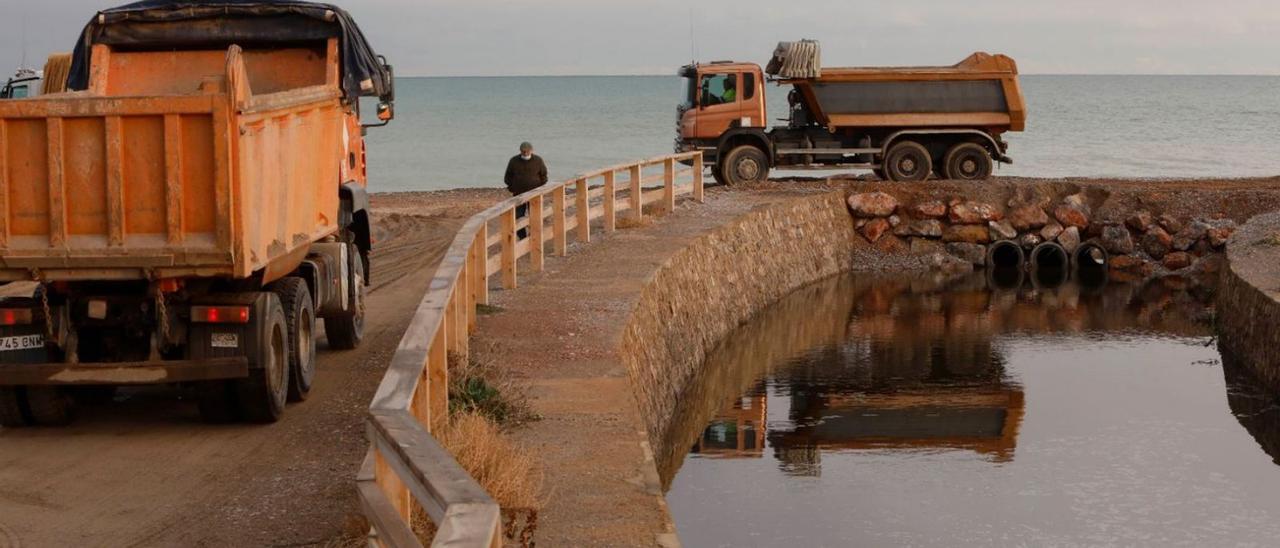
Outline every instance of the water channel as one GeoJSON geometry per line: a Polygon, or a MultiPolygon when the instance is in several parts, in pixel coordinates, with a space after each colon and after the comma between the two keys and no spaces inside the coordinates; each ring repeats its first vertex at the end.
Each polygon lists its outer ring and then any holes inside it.
{"type": "Polygon", "coordinates": [[[1212,333],[1212,287],[1174,278],[1145,284],[1039,284],[978,274],[960,279],[847,276],[805,288],[767,310],[722,342],[685,394],[658,461],[680,537],[686,546],[1229,545],[1275,545],[1280,531],[1280,400],[1260,389],[1236,364],[1223,362],[1212,333]]]}

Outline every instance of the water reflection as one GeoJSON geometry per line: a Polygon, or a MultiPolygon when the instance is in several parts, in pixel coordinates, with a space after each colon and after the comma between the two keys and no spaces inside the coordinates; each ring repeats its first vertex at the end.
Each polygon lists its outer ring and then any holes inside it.
{"type": "Polygon", "coordinates": [[[1172,278],[1141,285],[1077,281],[1046,283],[1023,273],[990,272],[962,278],[846,277],[815,285],[767,310],[723,342],[682,397],[657,463],[682,536],[689,545],[857,544],[991,544],[995,538],[1032,543],[1172,543],[1230,539],[1248,541],[1280,535],[1280,466],[1280,411],[1280,404],[1224,357],[1225,386],[1207,325],[1213,288],[1202,281],[1172,278]],[[782,528],[756,528],[764,514],[793,524],[782,528]],[[936,517],[932,522],[907,519],[914,508],[936,517]],[[980,492],[983,504],[969,503],[980,492]]]}

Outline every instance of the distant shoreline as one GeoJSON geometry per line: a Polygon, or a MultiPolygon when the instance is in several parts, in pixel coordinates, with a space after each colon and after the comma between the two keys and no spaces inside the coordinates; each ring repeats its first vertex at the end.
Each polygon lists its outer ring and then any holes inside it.
{"type": "MultiPolygon", "coordinates": [[[[515,78],[657,78],[672,78],[677,77],[674,68],[670,74],[593,74],[537,75],[399,75],[400,79],[492,79],[515,78]]],[[[1184,74],[1100,73],[1023,73],[1019,76],[1036,78],[1043,77],[1132,77],[1155,78],[1280,78],[1280,73],[1272,74],[1184,74]]]]}

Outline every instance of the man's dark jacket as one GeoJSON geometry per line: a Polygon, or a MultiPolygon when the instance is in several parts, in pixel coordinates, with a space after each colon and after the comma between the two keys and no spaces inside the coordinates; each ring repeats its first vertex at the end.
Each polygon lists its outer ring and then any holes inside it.
{"type": "Polygon", "coordinates": [[[546,166],[541,156],[533,155],[529,160],[525,160],[518,154],[510,160],[505,174],[504,181],[510,192],[516,195],[521,194],[542,186],[548,182],[548,174],[546,166]]]}

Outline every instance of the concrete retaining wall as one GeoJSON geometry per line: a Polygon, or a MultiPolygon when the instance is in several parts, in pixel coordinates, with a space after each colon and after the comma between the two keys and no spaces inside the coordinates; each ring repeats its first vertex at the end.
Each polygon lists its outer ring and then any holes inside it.
{"type": "Polygon", "coordinates": [[[858,238],[842,192],[833,192],[762,207],[691,243],[660,266],[646,285],[623,335],[620,353],[630,376],[637,403],[653,447],[662,452],[662,442],[684,389],[716,344],[762,309],[802,286],[863,266],[877,269],[923,267],[922,259],[905,255],[885,255],[858,238]]]}
{"type": "Polygon", "coordinates": [[[1257,216],[1239,229],[1229,242],[1227,254],[1228,267],[1224,268],[1217,309],[1217,319],[1220,346],[1224,359],[1235,361],[1249,370],[1273,391],[1280,392],[1280,212],[1257,216]]]}

